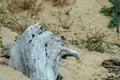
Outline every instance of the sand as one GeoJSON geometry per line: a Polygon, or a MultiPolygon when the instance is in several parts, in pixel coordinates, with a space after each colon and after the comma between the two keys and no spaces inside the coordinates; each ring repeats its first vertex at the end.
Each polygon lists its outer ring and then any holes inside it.
{"type": "MultiPolygon", "coordinates": [[[[42,3],[42,10],[35,15],[31,17],[30,18],[26,12],[27,11],[16,13],[14,14],[19,17],[17,21],[21,21],[22,20],[21,16],[25,16],[25,17],[30,23],[27,24],[29,25],[39,21],[42,23],[44,23],[50,27],[47,27],[49,30],[55,33],[55,35],[63,36],[68,39],[76,39],[76,36],[73,34],[77,34],[79,38],[84,39],[82,38],[86,38],[86,35],[89,34],[89,29],[92,28],[97,30],[107,34],[110,34],[107,38],[109,42],[114,41],[112,40],[116,39],[116,33],[114,29],[112,30],[107,28],[108,23],[111,18],[109,17],[107,17],[100,13],[100,10],[103,5],[107,5],[110,6],[109,2],[106,0],[76,0],[76,3],[72,6],[66,6],[62,8],[57,7],[53,7],[49,0],[42,3]],[[67,18],[68,24],[74,21],[69,30],[66,30],[60,27],[57,28],[55,27],[61,24],[59,21],[58,17],[62,17],[61,18],[64,22],[67,18]],[[65,14],[68,10],[69,12],[69,16],[65,14]],[[57,15],[59,14],[59,10],[61,15],[62,16],[57,15]]],[[[80,61],[78,61],[74,58],[72,57],[68,57],[65,61],[63,58],[61,61],[60,67],[60,71],[63,77],[63,80],[101,80],[109,75],[111,75],[108,70],[102,67],[101,64],[104,60],[109,59],[112,57],[113,57],[117,54],[112,54],[105,52],[106,53],[101,53],[93,51],[90,51],[82,48],[82,49],[77,47],[73,45],[68,44],[69,47],[78,51],[81,55],[80,61]]],[[[0,58],[0,80],[31,80],[26,77],[20,72],[12,68],[5,65],[4,64],[7,60],[3,58],[0,58]]],[[[3,39],[3,44],[5,45],[10,43],[14,41],[16,36],[18,35],[16,30],[14,33],[13,31],[7,28],[2,25],[0,33],[3,39]]],[[[5,1],[4,3],[0,3],[1,5],[6,3],[5,1]]],[[[42,0],[38,0],[39,3],[42,0]]],[[[117,51],[117,53],[120,53],[120,51],[117,51]]],[[[11,17],[11,15],[7,16],[10,17],[11,17]]],[[[71,1],[73,0],[69,0],[71,1]]]]}

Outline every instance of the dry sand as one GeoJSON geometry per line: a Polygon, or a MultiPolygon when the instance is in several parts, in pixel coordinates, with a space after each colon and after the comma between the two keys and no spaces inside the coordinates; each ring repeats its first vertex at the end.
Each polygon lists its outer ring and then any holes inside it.
{"type": "MultiPolygon", "coordinates": [[[[108,34],[110,34],[112,35],[109,35],[108,40],[111,41],[115,39],[116,37],[116,35],[115,30],[109,30],[107,27],[108,21],[109,23],[110,18],[105,16],[99,12],[102,6],[105,5],[110,5],[107,0],[76,0],[76,2],[72,8],[72,9],[70,12],[70,18],[68,21],[68,23],[74,21],[73,25],[72,25],[68,31],[63,29],[60,27],[57,29],[54,28],[56,27],[49,27],[50,30],[55,32],[56,31],[60,33],[57,35],[62,35],[67,38],[70,39],[74,39],[76,38],[74,34],[77,33],[80,39],[81,38],[85,38],[88,33],[90,28],[94,28],[93,29],[97,28],[97,30],[100,30],[102,27],[102,31],[108,34]]],[[[61,60],[60,71],[63,76],[63,80],[101,80],[101,78],[103,78],[109,75],[111,75],[108,70],[102,67],[101,64],[104,60],[108,59],[114,55],[112,54],[104,53],[102,54],[97,52],[85,50],[86,49],[81,49],[71,45],[67,45],[70,47],[80,52],[81,56],[79,63],[75,58],[69,57],[65,60],[61,60]]],[[[70,10],[71,6],[65,7],[61,9],[57,7],[53,7],[50,3],[50,1],[47,1],[42,4],[42,6],[45,9],[36,16],[31,17],[33,18],[28,17],[27,19],[32,22],[31,23],[31,24],[37,21],[43,22],[50,26],[57,26],[58,20],[58,11],[61,10],[62,18],[64,21],[67,16],[65,13],[66,12],[69,10],[70,10]]],[[[10,67],[8,67],[2,64],[7,60],[0,58],[0,80],[29,80],[21,73],[10,67]]],[[[7,44],[14,41],[17,34],[18,33],[13,32],[9,29],[8,28],[2,27],[0,33],[2,35],[4,44],[7,44]]],[[[27,14],[23,12],[15,15],[19,16],[22,15],[26,16],[25,15],[27,14]]],[[[0,4],[2,4],[1,2],[0,4]]]]}

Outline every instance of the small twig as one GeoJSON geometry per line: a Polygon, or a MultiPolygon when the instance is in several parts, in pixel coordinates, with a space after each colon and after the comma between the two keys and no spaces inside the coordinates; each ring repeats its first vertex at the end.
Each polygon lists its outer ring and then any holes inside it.
{"type": "Polygon", "coordinates": [[[12,18],[9,18],[13,21],[15,22],[20,26],[24,26],[21,24],[17,21],[12,18]]]}

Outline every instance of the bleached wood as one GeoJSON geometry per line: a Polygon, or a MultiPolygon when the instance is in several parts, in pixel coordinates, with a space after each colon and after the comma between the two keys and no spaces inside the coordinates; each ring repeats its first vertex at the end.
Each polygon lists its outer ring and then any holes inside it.
{"type": "Polygon", "coordinates": [[[80,55],[79,53],[73,50],[68,48],[65,46],[59,36],[54,36],[52,32],[48,31],[45,30],[40,24],[41,23],[37,23],[37,24],[31,26],[26,29],[26,31],[14,42],[8,45],[4,48],[3,49],[1,55],[2,53],[2,57],[3,56],[7,54],[8,55],[9,53],[10,57],[10,58],[8,62],[8,65],[13,67],[20,71],[28,77],[32,79],[33,80],[61,80],[59,72],[59,65],[61,57],[65,55],[72,55],[76,57],[76,59],[79,59],[80,55]]]}

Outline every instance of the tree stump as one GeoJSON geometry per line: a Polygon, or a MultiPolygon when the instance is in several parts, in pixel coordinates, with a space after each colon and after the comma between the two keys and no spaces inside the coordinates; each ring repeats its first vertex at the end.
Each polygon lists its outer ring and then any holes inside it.
{"type": "Polygon", "coordinates": [[[66,47],[63,43],[60,37],[53,35],[53,33],[49,31],[48,31],[39,24],[41,23],[37,23],[37,24],[32,25],[26,29],[26,30],[17,40],[10,44],[6,46],[2,49],[1,56],[10,56],[10,58],[8,62],[8,66],[11,66],[20,71],[25,75],[33,80],[62,80],[62,79],[59,73],[59,64],[62,56],[67,55],[71,55],[75,57],[77,59],[79,59],[80,55],[79,53],[73,50],[66,47]]]}

